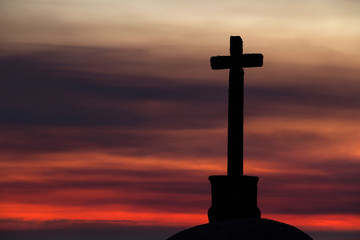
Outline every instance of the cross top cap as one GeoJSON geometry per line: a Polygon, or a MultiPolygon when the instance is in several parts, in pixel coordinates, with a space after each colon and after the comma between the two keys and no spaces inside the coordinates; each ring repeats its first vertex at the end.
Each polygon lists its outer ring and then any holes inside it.
{"type": "Polygon", "coordinates": [[[263,55],[257,53],[247,54],[243,54],[243,42],[240,36],[230,36],[230,56],[217,56],[211,57],[210,61],[212,69],[216,70],[223,69],[237,68],[260,67],[263,65],[263,55]]]}
{"type": "Polygon", "coordinates": [[[230,55],[233,56],[238,56],[243,54],[243,42],[241,37],[239,36],[231,36],[230,39],[230,55]]]}

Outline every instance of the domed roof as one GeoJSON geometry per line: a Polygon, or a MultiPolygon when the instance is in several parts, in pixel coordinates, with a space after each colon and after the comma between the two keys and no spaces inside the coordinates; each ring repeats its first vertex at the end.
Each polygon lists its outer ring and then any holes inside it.
{"type": "Polygon", "coordinates": [[[254,218],[248,219],[239,219],[215,222],[197,226],[187,229],[176,234],[167,239],[169,240],[313,240],[309,236],[297,228],[290,225],[268,219],[254,218]]]}

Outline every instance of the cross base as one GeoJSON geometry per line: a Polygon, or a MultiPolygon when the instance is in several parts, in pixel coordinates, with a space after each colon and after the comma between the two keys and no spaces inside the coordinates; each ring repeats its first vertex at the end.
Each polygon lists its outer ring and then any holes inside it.
{"type": "Polygon", "coordinates": [[[209,176],[212,192],[212,206],[209,208],[208,213],[209,223],[225,220],[244,218],[261,218],[261,213],[257,205],[257,183],[259,178],[254,176],[236,176],[236,177],[225,175],[218,175],[214,176],[209,176]]]}

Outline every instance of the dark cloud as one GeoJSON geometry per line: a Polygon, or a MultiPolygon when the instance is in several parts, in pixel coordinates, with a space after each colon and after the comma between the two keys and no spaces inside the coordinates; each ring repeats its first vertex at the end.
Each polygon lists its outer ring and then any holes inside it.
{"type": "MultiPolygon", "coordinates": [[[[213,156],[221,156],[224,152],[219,146],[224,146],[226,131],[227,87],[225,81],[214,82],[210,81],[165,79],[133,72],[125,71],[124,66],[141,65],[142,58],[151,58],[150,53],[143,49],[117,49],[63,46],[53,47],[48,46],[42,51],[0,57],[1,89],[0,111],[2,115],[0,121],[3,137],[0,143],[3,150],[13,152],[42,152],[112,148],[118,145],[127,151],[119,150],[120,154],[150,155],[170,152],[184,156],[206,154],[213,156]],[[184,138],[159,131],[162,130],[209,129],[224,128],[224,135],[204,133],[193,138],[184,138]],[[108,70],[120,65],[120,70],[115,73],[108,70]],[[195,142],[203,142],[201,147],[195,142]]],[[[271,117],[292,119],[313,118],[324,119],[328,118],[357,119],[360,103],[357,94],[358,85],[344,79],[342,86],[322,84],[316,88],[301,83],[283,86],[275,85],[257,85],[247,84],[245,91],[246,104],[245,109],[246,121],[271,117]]],[[[299,132],[272,136],[286,144],[286,137],[302,136],[294,139],[299,142],[303,140],[314,142],[324,137],[316,134],[299,132]]],[[[258,136],[246,135],[246,148],[250,154],[253,142],[266,142],[269,137],[264,134],[258,136]]],[[[274,146],[268,151],[282,150],[278,147],[274,146]]],[[[316,78],[315,87],[319,84],[316,78]]]]}
{"type": "MultiPolygon", "coordinates": [[[[47,181],[28,180],[24,181],[8,181],[1,184],[1,199],[4,201],[28,204],[40,204],[44,202],[48,204],[60,206],[99,206],[111,204],[127,205],[131,208],[151,210],[159,212],[205,212],[210,205],[210,185],[206,178],[209,173],[186,170],[142,170],[112,169],[108,168],[100,169],[82,169],[61,168],[57,169],[38,169],[33,174],[47,181]],[[88,193],[74,196],[72,194],[63,196],[64,191],[71,193],[84,191],[88,193]],[[95,192],[100,191],[104,192],[101,196],[95,192]],[[52,176],[61,177],[53,180],[52,176]]],[[[359,167],[359,160],[354,159],[353,163],[328,159],[324,163],[312,162],[305,163],[301,173],[291,172],[293,169],[287,167],[277,174],[261,174],[259,184],[259,205],[264,214],[360,214],[358,203],[360,199],[358,182],[360,181],[358,171],[359,167]],[[288,174],[285,169],[291,169],[288,174]]]]}
{"type": "Polygon", "coordinates": [[[286,167],[282,173],[269,175],[260,177],[260,193],[263,204],[264,211],[269,212],[302,214],[300,213],[325,214],[360,214],[360,208],[357,203],[360,201],[360,189],[358,185],[360,178],[358,172],[360,168],[360,163],[359,159],[352,159],[352,161],[344,161],[337,159],[322,159],[322,161],[317,161],[302,163],[303,167],[303,173],[286,173],[286,167]]]}
{"type": "Polygon", "coordinates": [[[358,95],[360,88],[359,84],[351,82],[344,81],[344,85],[341,87],[326,86],[326,84],[320,87],[315,88],[311,86],[302,86],[302,84],[295,86],[276,86],[272,87],[250,86],[246,87],[245,92],[246,106],[245,110],[247,118],[268,117],[284,117],[290,119],[328,119],[359,119],[360,113],[358,110],[360,107],[360,99],[358,95]]]}
{"type": "Polygon", "coordinates": [[[26,182],[13,182],[5,187],[1,186],[2,191],[1,196],[3,202],[11,202],[19,204],[45,204],[51,206],[64,206],[66,207],[77,206],[85,208],[102,207],[109,205],[113,206],[114,211],[126,209],[132,211],[148,211],[179,213],[189,212],[194,213],[205,213],[210,204],[209,197],[210,193],[208,184],[196,182],[178,182],[168,181],[167,183],[150,181],[137,182],[121,181],[86,181],[80,182],[75,180],[70,182],[52,182],[45,184],[30,181],[26,182]],[[68,194],[60,194],[66,190],[68,194]],[[84,192],[80,196],[76,192],[84,192]]]}
{"type": "MultiPolygon", "coordinates": [[[[146,55],[143,50],[133,51],[130,55],[129,50],[123,49],[118,50],[95,48],[58,47],[53,49],[21,55],[0,57],[1,87],[1,93],[0,110],[2,114],[0,121],[3,135],[0,145],[5,152],[14,152],[19,153],[80,150],[111,148],[118,145],[120,154],[148,155],[156,152],[180,152],[184,149],[176,142],[176,137],[162,132],[153,132],[158,130],[205,129],[219,126],[226,123],[226,86],[207,82],[192,81],[182,82],[171,79],[165,79],[149,76],[128,75],[123,72],[118,74],[93,72],[92,66],[105,68],[103,61],[109,61],[113,59],[112,55],[116,55],[118,62],[127,59],[129,65],[136,55],[140,59],[146,55]],[[98,130],[102,128],[107,128],[102,132],[98,130]]],[[[187,145],[194,151],[198,151],[192,145],[187,145]]]]}
{"type": "Polygon", "coordinates": [[[65,239],[70,240],[80,240],[85,239],[96,240],[101,239],[112,240],[121,239],[134,240],[147,239],[152,240],[165,239],[181,230],[181,227],[161,227],[150,225],[152,226],[138,226],[139,223],[126,220],[92,220],[68,220],[62,219],[51,221],[27,221],[20,219],[1,219],[0,222],[5,223],[10,225],[10,228],[6,230],[0,230],[0,234],[3,240],[27,239],[30,240],[43,240],[48,239],[61,240],[65,239]],[[17,230],[11,230],[12,225],[17,226],[17,230]],[[37,228],[35,230],[31,228],[37,228]]]}
{"type": "MultiPolygon", "coordinates": [[[[24,226],[23,230],[18,229],[14,230],[9,229],[0,231],[3,240],[27,239],[32,240],[44,240],[49,239],[60,240],[64,239],[71,240],[78,240],[85,239],[96,240],[100,239],[113,240],[119,239],[136,240],[147,239],[152,240],[165,239],[188,227],[168,227],[146,226],[130,226],[125,222],[128,220],[112,221],[106,221],[96,220],[92,221],[86,220],[60,220],[40,222],[41,221],[26,221],[19,219],[1,219],[0,222],[12,224],[19,226],[24,226]],[[35,225],[38,229],[34,230],[30,229],[35,225]]],[[[360,231],[322,231],[306,230],[306,233],[314,239],[323,240],[356,240],[360,235],[360,231]]]]}
{"type": "Polygon", "coordinates": [[[86,168],[82,169],[62,168],[52,169],[40,168],[32,171],[32,175],[39,177],[43,180],[8,181],[0,183],[0,187],[1,191],[0,196],[3,202],[13,202],[25,204],[42,204],[45,202],[50,205],[63,206],[86,206],[91,207],[95,206],[114,205],[125,205],[130,208],[155,211],[160,212],[178,212],[189,211],[194,212],[203,211],[210,205],[209,201],[210,187],[207,180],[207,173],[196,171],[174,170],[168,170],[164,169],[160,170],[151,169],[147,170],[137,170],[106,168],[100,168],[92,169],[86,168]],[[76,192],[83,192],[85,193],[77,196],[76,192]],[[64,190],[70,194],[63,195],[64,190]],[[54,180],[53,176],[58,176],[54,180]],[[99,190],[102,194],[98,194],[99,190]]]}
{"type": "MultiPolygon", "coordinates": [[[[1,87],[1,98],[0,107],[2,114],[1,123],[5,125],[56,126],[119,126],[129,128],[168,128],[172,129],[217,127],[226,117],[227,86],[225,81],[214,82],[189,79],[182,81],[171,79],[165,79],[133,72],[131,75],[123,69],[124,65],[131,65],[142,64],[136,59],[150,58],[149,54],[144,49],[119,49],[72,47],[58,47],[27,54],[11,56],[4,56],[0,57],[1,87]],[[111,62],[116,60],[116,65],[121,66],[121,70],[115,73],[110,73],[108,62],[112,66],[111,62]]],[[[350,110],[357,110],[360,105],[360,101],[357,95],[359,88],[358,84],[342,79],[342,85],[334,87],[325,83],[319,85],[315,76],[314,85],[304,85],[300,79],[294,79],[295,84],[284,86],[255,86],[248,83],[245,90],[246,104],[246,117],[294,117],[299,118],[336,116],[350,110]]],[[[350,112],[357,116],[357,111],[350,112]]],[[[270,83],[273,76],[269,76],[270,83]]]]}
{"type": "Polygon", "coordinates": [[[305,232],[309,235],[314,239],[322,240],[354,240],[358,239],[360,235],[360,231],[330,231],[332,230],[326,231],[312,231],[310,230],[305,232]]]}
{"type": "MultiPolygon", "coordinates": [[[[19,127],[17,128],[8,128],[3,130],[0,145],[4,153],[23,155],[16,161],[28,161],[30,158],[23,156],[27,154],[33,154],[55,152],[78,151],[92,151],[96,150],[118,155],[145,156],[171,156],[175,158],[184,157],[221,157],[226,155],[226,132],[221,133],[217,132],[206,131],[182,133],[181,131],[158,131],[128,130],[113,128],[55,128],[19,127]]],[[[5,158],[0,161],[6,161],[5,158]]]]}
{"type": "Polygon", "coordinates": [[[279,130],[275,131],[270,131],[270,133],[245,133],[244,150],[244,156],[253,158],[262,159],[269,161],[278,161],[283,158],[288,157],[287,161],[292,161],[301,159],[303,156],[296,155],[296,153],[304,153],[315,148],[319,149],[334,143],[334,139],[328,136],[326,136],[320,133],[301,130],[279,130]]]}
{"type": "MultiPolygon", "coordinates": [[[[50,239],[59,240],[66,239],[71,240],[92,239],[96,240],[101,239],[111,240],[119,239],[136,240],[147,239],[152,240],[165,239],[188,227],[168,227],[146,226],[130,226],[123,221],[113,221],[65,220],[60,220],[40,222],[38,221],[26,221],[19,219],[2,219],[0,222],[13,224],[19,226],[24,226],[24,230],[13,230],[9,229],[0,231],[3,240],[27,239],[32,240],[43,240],[50,239]],[[38,229],[34,230],[30,230],[32,226],[36,226],[38,229]]],[[[323,240],[356,240],[360,235],[360,231],[322,231],[306,230],[304,231],[314,239],[323,240]]]]}
{"type": "MultiPolygon", "coordinates": [[[[179,80],[175,78],[165,79],[137,72],[130,74],[126,67],[142,63],[139,59],[148,56],[145,50],[132,51],[96,48],[59,47],[40,52],[0,57],[0,91],[1,133],[0,145],[2,153],[27,155],[16,162],[29,159],[28,155],[53,152],[99,151],[122,155],[151,156],[172,156],[174,160],[180,157],[199,156],[212,158],[226,156],[226,125],[227,91],[226,82],[201,81],[192,79],[179,80]],[[112,72],[107,71],[119,64],[120,70],[112,72]],[[115,53],[117,62],[107,65],[115,53]],[[224,129],[223,133],[207,131],[213,129],[224,129]],[[179,134],[186,130],[193,130],[186,133],[179,134]]],[[[292,169],[298,166],[302,169],[322,169],[324,175],[286,173],[260,178],[260,199],[264,212],[283,213],[359,213],[358,176],[358,159],[347,159],[346,163],[339,159],[315,159],[313,164],[308,160],[301,162],[304,157],[297,154],[312,146],[325,147],[335,140],[319,133],[289,130],[255,134],[250,132],[245,134],[245,157],[274,161],[292,169]]],[[[89,170],[56,169],[56,173],[44,171],[37,174],[47,176],[54,174],[72,179],[46,182],[18,181],[2,182],[1,193],[12,201],[37,202],[45,199],[56,204],[77,204],[84,205],[126,203],[167,211],[194,210],[208,207],[209,186],[206,180],[200,183],[188,179],[207,179],[198,173],[167,170],[150,172],[107,169],[89,170]],[[54,195],[43,198],[46,194],[52,194],[61,189],[78,190],[104,189],[111,191],[119,190],[135,192],[145,192],[155,194],[150,198],[135,198],[128,194],[109,199],[56,199],[54,195]],[[110,180],[88,180],[78,181],[71,177],[75,174],[79,176],[96,176],[107,174],[110,180]],[[175,197],[163,199],[158,194],[175,197]],[[11,199],[22,194],[22,200],[11,199]],[[113,180],[120,175],[124,178],[119,180],[113,180]]],[[[246,105],[245,109],[246,117],[245,122],[263,118],[304,119],[335,119],[347,121],[359,119],[360,101],[358,97],[359,85],[343,78],[343,85],[322,83],[309,85],[309,79],[300,83],[302,75],[292,80],[297,83],[284,86],[247,84],[245,91],[246,105]]],[[[11,162],[7,158],[2,162],[11,162]]]]}
{"type": "Polygon", "coordinates": [[[112,75],[78,72],[68,69],[56,70],[56,65],[51,67],[51,62],[40,61],[36,55],[24,60],[18,56],[14,59],[1,59],[1,70],[4,76],[1,81],[2,88],[1,93],[2,99],[0,107],[3,114],[1,121],[3,125],[58,126],[117,126],[129,128],[197,128],[202,127],[204,123],[199,124],[199,118],[209,118],[205,126],[213,125],[213,119],[217,120],[216,116],[222,113],[218,100],[222,98],[226,99],[226,91],[224,86],[201,83],[191,85],[178,82],[168,82],[162,79],[145,76],[139,77],[123,75],[112,75]],[[212,104],[212,111],[204,109],[204,104],[212,104]],[[161,117],[157,117],[150,113],[160,113],[161,117]],[[192,120],[185,117],[191,114],[192,120]],[[155,104],[164,102],[168,105],[155,104]]]}

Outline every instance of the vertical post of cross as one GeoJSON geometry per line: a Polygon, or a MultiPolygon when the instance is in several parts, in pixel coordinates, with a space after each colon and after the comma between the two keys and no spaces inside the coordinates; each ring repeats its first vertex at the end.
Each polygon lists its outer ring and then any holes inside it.
{"type": "Polygon", "coordinates": [[[230,41],[230,56],[232,59],[230,67],[229,76],[228,105],[228,138],[227,155],[228,161],[227,172],[228,176],[243,176],[243,133],[244,125],[243,121],[244,117],[243,111],[244,107],[244,72],[243,68],[235,64],[237,62],[236,59],[240,59],[243,54],[243,44],[242,39],[238,36],[231,36],[230,41]]]}

